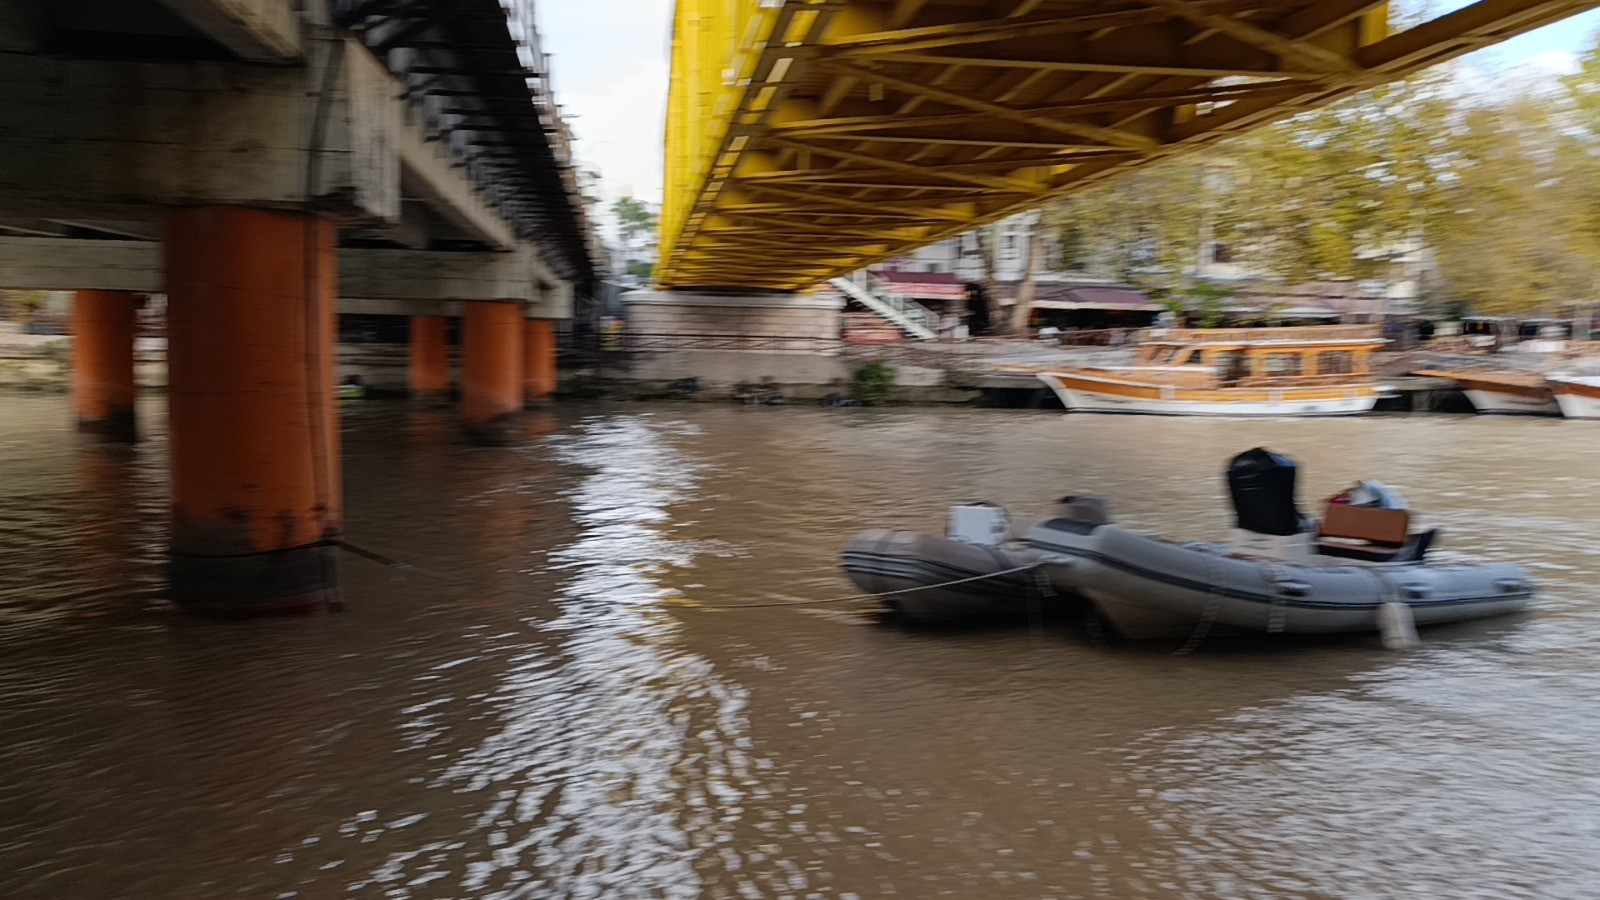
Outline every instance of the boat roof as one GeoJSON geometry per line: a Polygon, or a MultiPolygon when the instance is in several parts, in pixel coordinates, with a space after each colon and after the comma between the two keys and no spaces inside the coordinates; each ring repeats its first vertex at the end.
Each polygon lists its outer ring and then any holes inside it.
{"type": "Polygon", "coordinates": [[[1195,347],[1244,347],[1266,346],[1288,349],[1333,346],[1380,346],[1386,342],[1377,325],[1328,325],[1324,326],[1292,326],[1288,327],[1155,329],[1145,333],[1141,343],[1195,347]]]}

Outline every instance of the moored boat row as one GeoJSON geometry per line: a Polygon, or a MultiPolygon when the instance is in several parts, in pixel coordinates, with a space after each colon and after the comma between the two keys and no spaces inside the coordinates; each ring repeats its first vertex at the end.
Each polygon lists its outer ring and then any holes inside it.
{"type": "MultiPolygon", "coordinates": [[[[1142,334],[1134,358],[1125,364],[1097,363],[1053,369],[1027,369],[1054,392],[1068,411],[1203,416],[1328,416],[1365,414],[1383,397],[1396,394],[1394,388],[1380,384],[1373,368],[1373,354],[1386,344],[1377,325],[1199,329],[1156,328],[1142,334]]],[[[1480,413],[1600,418],[1600,375],[1516,372],[1480,365],[1463,369],[1421,369],[1412,374],[1454,381],[1480,413]]]]}

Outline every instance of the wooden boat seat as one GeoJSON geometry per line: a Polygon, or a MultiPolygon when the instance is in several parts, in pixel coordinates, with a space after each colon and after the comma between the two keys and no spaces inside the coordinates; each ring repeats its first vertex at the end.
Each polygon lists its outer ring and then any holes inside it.
{"type": "Polygon", "coordinates": [[[1316,538],[1316,551],[1323,555],[1372,561],[1391,561],[1396,559],[1406,547],[1409,537],[1410,516],[1407,511],[1327,503],[1316,538]]]}

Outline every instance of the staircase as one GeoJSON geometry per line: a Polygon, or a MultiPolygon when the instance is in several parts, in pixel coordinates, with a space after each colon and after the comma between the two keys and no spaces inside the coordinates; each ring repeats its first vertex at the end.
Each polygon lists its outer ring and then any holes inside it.
{"type": "Polygon", "coordinates": [[[829,283],[851,300],[865,307],[905,331],[908,335],[921,340],[933,340],[937,338],[935,314],[914,301],[884,291],[870,275],[864,285],[846,277],[833,278],[829,283]]]}

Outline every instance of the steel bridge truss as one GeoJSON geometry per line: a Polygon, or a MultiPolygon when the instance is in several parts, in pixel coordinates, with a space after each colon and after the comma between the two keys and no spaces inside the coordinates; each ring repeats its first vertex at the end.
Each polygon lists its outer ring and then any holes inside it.
{"type": "Polygon", "coordinates": [[[667,189],[659,280],[664,287],[794,291],[1039,205],[1057,197],[1394,79],[1596,6],[1600,0],[1484,0],[1402,30],[1390,29],[1387,3],[1348,0],[678,0],[666,145],[667,189]]]}

